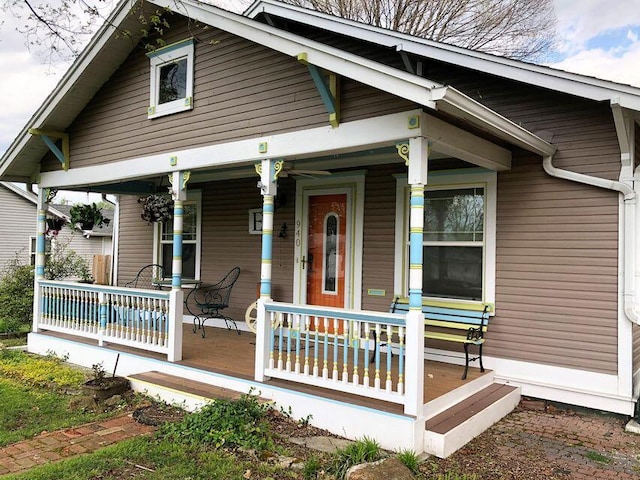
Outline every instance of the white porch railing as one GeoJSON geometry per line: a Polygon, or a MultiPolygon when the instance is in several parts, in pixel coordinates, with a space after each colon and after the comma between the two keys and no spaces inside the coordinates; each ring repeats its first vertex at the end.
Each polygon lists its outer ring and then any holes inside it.
{"type": "Polygon", "coordinates": [[[39,305],[39,315],[34,326],[36,331],[41,329],[60,332],[98,340],[101,346],[105,341],[160,353],[167,354],[170,361],[180,360],[182,348],[182,291],[162,291],[134,289],[56,281],[40,280],[36,289],[39,305]]]}
{"type": "Polygon", "coordinates": [[[362,311],[351,311],[337,308],[299,305],[269,302],[265,304],[266,316],[266,330],[268,359],[264,371],[264,376],[317,386],[401,404],[405,404],[405,342],[406,326],[405,315],[362,311]]]}

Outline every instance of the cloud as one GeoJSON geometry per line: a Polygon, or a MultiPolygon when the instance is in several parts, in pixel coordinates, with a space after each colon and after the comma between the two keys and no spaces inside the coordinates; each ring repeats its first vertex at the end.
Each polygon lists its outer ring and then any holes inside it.
{"type": "Polygon", "coordinates": [[[0,51],[0,65],[10,66],[0,76],[0,91],[4,92],[3,101],[3,107],[0,111],[0,155],[2,154],[57,83],[65,67],[61,66],[57,68],[42,64],[27,52],[22,51],[14,52],[0,51]]]}
{"type": "Polygon", "coordinates": [[[640,11],[637,0],[586,0],[554,0],[554,4],[558,23],[558,31],[560,38],[559,51],[567,55],[574,55],[585,47],[589,40],[608,31],[640,24],[640,11]]]}
{"type": "Polygon", "coordinates": [[[620,48],[612,48],[607,50],[598,48],[582,51],[570,56],[559,62],[550,64],[551,67],[586,75],[609,80],[625,84],[630,84],[640,88],[640,69],[630,67],[640,64],[640,42],[636,40],[630,47],[621,51],[620,48]]]}

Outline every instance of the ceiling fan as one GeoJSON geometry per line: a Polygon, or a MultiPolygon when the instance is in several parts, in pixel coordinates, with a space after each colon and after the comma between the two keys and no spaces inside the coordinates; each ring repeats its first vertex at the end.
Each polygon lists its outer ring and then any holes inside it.
{"type": "Polygon", "coordinates": [[[301,176],[303,177],[314,178],[322,176],[329,176],[333,174],[327,170],[321,170],[301,169],[295,168],[291,165],[285,164],[283,169],[279,176],[282,178],[286,178],[290,176],[301,176]]]}

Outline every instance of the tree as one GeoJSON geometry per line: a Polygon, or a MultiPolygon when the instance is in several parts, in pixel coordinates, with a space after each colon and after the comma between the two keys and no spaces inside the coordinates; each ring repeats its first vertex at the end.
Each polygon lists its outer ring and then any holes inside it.
{"type": "Polygon", "coordinates": [[[552,0],[283,0],[284,2],[376,26],[462,47],[523,60],[541,60],[551,49],[555,42],[556,19],[552,0]]]}

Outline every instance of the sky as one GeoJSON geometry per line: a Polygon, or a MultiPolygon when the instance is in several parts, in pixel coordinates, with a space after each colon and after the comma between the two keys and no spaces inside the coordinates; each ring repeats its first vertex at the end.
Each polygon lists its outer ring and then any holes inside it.
{"type": "MultiPolygon", "coordinates": [[[[548,63],[551,67],[640,87],[640,11],[637,0],[553,0],[558,21],[558,43],[548,63]]],[[[69,64],[60,63],[51,65],[43,61],[42,57],[27,48],[24,37],[14,29],[21,24],[7,13],[0,11],[0,65],[4,66],[0,81],[0,91],[4,92],[0,110],[0,156],[4,153],[10,144],[57,83],[69,64]]],[[[218,0],[219,4],[231,10],[242,11],[249,2],[245,0],[218,0]]]]}

